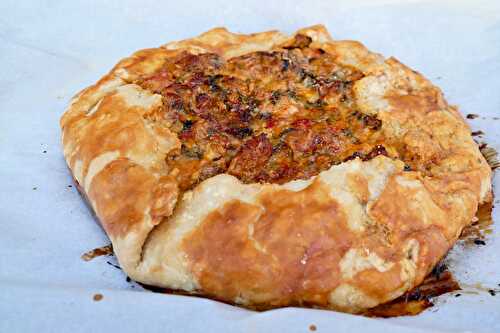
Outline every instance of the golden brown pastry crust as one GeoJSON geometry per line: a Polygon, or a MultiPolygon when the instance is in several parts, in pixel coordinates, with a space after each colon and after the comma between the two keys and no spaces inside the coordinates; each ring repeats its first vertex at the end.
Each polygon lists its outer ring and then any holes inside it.
{"type": "Polygon", "coordinates": [[[419,74],[392,58],[386,59],[369,51],[359,42],[333,40],[323,26],[314,26],[296,32],[312,38],[311,48],[319,48],[333,55],[338,63],[353,66],[365,75],[353,87],[357,105],[361,112],[377,116],[388,141],[404,143],[418,165],[426,167],[420,171],[404,171],[404,162],[380,156],[368,161],[357,159],[334,166],[311,179],[294,181],[284,184],[243,184],[233,176],[221,174],[203,181],[191,191],[181,193],[176,182],[166,169],[165,156],[182,145],[176,135],[148,118],[147,114],[162,106],[162,98],[132,83],[139,77],[153,73],[169,58],[184,50],[198,54],[212,52],[226,59],[257,51],[266,51],[291,43],[293,38],[274,31],[248,35],[233,34],[219,27],[194,38],[140,51],[121,61],[103,79],[76,95],[61,120],[64,153],[67,163],[111,240],[121,266],[128,275],[140,282],[208,296],[243,305],[264,308],[291,305],[305,305],[355,312],[392,300],[418,284],[456,241],[463,227],[470,223],[480,203],[490,200],[491,170],[472,139],[469,128],[456,108],[447,104],[440,90],[419,74]]]}

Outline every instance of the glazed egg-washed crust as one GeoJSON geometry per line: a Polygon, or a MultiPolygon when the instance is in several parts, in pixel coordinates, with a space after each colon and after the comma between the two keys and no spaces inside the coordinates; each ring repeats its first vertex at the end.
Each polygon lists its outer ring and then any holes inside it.
{"type": "Polygon", "coordinates": [[[151,285],[187,291],[250,307],[267,308],[292,305],[320,307],[355,313],[396,298],[420,283],[456,241],[463,228],[471,222],[479,204],[491,200],[491,170],[472,139],[469,128],[456,108],[447,104],[440,90],[419,74],[392,58],[387,59],[369,51],[359,42],[333,40],[323,26],[312,26],[290,36],[274,31],[248,35],[233,34],[222,28],[214,29],[195,38],[140,51],[118,63],[109,74],[74,97],[61,120],[65,158],[75,178],[111,240],[121,267],[132,279],[151,285]],[[172,157],[183,149],[182,136],[157,116],[165,109],[165,96],[148,88],[144,80],[162,69],[168,61],[185,53],[194,55],[213,54],[226,61],[257,52],[273,52],[291,46],[299,35],[309,37],[308,49],[325,51],[340,66],[348,67],[362,74],[349,89],[357,113],[381,121],[378,138],[383,137],[387,145],[385,154],[367,159],[356,157],[335,161],[307,176],[300,174],[285,182],[241,176],[229,166],[221,172],[180,185],[180,168],[172,168],[172,157]]]}

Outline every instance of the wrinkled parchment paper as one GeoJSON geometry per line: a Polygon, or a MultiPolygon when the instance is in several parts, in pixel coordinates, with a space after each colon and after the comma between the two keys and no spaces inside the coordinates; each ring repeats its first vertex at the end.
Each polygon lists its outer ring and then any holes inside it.
{"type": "MultiPolygon", "coordinates": [[[[459,105],[463,114],[473,113],[481,116],[469,122],[473,130],[481,130],[486,134],[480,139],[500,151],[500,108],[500,1],[398,1],[384,0],[360,1],[253,1],[249,0],[175,1],[37,1],[1,0],[0,8],[0,332],[134,332],[138,331],[263,332],[308,332],[315,328],[319,332],[409,332],[436,331],[500,332],[500,296],[491,296],[487,289],[500,289],[500,239],[498,224],[486,239],[486,245],[473,247],[456,246],[447,262],[465,290],[461,297],[443,295],[436,300],[436,306],[415,317],[372,319],[327,311],[290,308],[258,313],[200,298],[157,294],[146,291],[133,282],[127,282],[123,273],[111,265],[117,263],[113,257],[100,257],[86,263],[79,256],[90,249],[108,244],[105,234],[96,223],[74,187],[62,155],[58,120],[72,95],[97,80],[120,59],[138,49],[157,46],[169,41],[191,37],[215,26],[225,26],[233,31],[246,33],[274,29],[290,33],[301,27],[318,23],[326,24],[334,38],[360,40],[370,49],[395,58],[421,72],[442,88],[450,102],[459,105]],[[92,300],[96,293],[104,295],[100,301],[92,300]]],[[[497,209],[494,217],[500,225],[497,209]]],[[[498,187],[499,180],[496,176],[494,183],[498,187]]]]}

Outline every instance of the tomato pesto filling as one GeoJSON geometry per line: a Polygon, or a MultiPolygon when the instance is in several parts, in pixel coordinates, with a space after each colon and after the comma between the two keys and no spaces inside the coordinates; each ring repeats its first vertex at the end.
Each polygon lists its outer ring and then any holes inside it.
{"type": "Polygon", "coordinates": [[[291,46],[269,52],[255,52],[226,60],[215,54],[209,53],[197,55],[182,52],[170,59],[154,74],[139,79],[136,83],[145,89],[162,95],[164,107],[159,114],[151,115],[154,121],[160,121],[178,136],[182,144],[180,149],[170,152],[166,158],[170,172],[176,175],[181,190],[188,190],[203,180],[221,173],[227,173],[235,176],[245,183],[283,183],[297,179],[306,179],[344,161],[358,157],[366,160],[381,154],[387,154],[381,129],[381,121],[374,117],[360,113],[356,108],[352,88],[355,81],[362,78],[363,74],[354,68],[336,63],[334,56],[319,49],[309,48],[311,41],[309,37],[298,35],[291,46]]]}

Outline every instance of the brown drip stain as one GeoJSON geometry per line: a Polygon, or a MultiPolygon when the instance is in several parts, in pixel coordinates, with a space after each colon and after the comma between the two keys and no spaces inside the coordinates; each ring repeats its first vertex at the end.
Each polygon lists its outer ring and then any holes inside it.
{"type": "Polygon", "coordinates": [[[309,330],[312,331],[316,331],[317,329],[316,325],[312,324],[309,326],[309,330]]]}
{"type": "Polygon", "coordinates": [[[471,135],[474,136],[479,136],[484,135],[484,132],[480,130],[476,131],[471,132],[471,135]]]}
{"type": "Polygon", "coordinates": [[[459,285],[445,265],[440,262],[429,275],[425,279],[422,284],[407,292],[400,297],[388,303],[382,304],[363,313],[363,315],[370,317],[383,317],[383,318],[412,315],[413,316],[419,314],[434,305],[431,300],[434,297],[461,289],[459,285]]]}
{"type": "Polygon", "coordinates": [[[499,167],[500,167],[500,161],[498,158],[498,154],[496,150],[485,143],[480,143],[479,146],[480,151],[485,158],[492,170],[494,170],[499,167]]]}
{"type": "Polygon", "coordinates": [[[488,202],[479,206],[475,217],[472,223],[464,228],[459,239],[467,246],[478,246],[487,245],[485,240],[486,236],[492,233],[492,229],[493,221],[492,216],[493,202],[488,202]]]}
{"type": "Polygon", "coordinates": [[[93,300],[96,301],[101,301],[103,299],[103,295],[99,293],[95,294],[94,293],[93,300]]]}
{"type": "Polygon", "coordinates": [[[83,254],[81,257],[84,261],[89,261],[95,258],[100,256],[111,255],[113,254],[113,249],[111,244],[105,246],[93,249],[83,254]]]}
{"type": "MultiPolygon", "coordinates": [[[[476,215],[471,224],[464,228],[459,239],[464,242],[465,245],[470,246],[481,246],[486,245],[485,239],[487,235],[492,234],[492,227],[493,221],[492,217],[493,203],[493,197],[490,202],[487,202],[479,206],[476,215]]],[[[494,148],[490,147],[485,143],[481,143],[479,146],[480,151],[488,163],[492,170],[494,170],[500,166],[500,163],[497,152],[494,148]]]]}
{"type": "Polygon", "coordinates": [[[487,293],[491,296],[493,296],[500,295],[500,285],[499,283],[497,288],[489,286],[485,286],[480,283],[476,283],[471,285],[467,284],[463,284],[464,289],[462,293],[465,294],[469,294],[478,295],[482,293],[487,293]]]}
{"type": "Polygon", "coordinates": [[[479,115],[475,114],[467,114],[466,117],[468,119],[475,119],[479,117],[479,115]]]}

